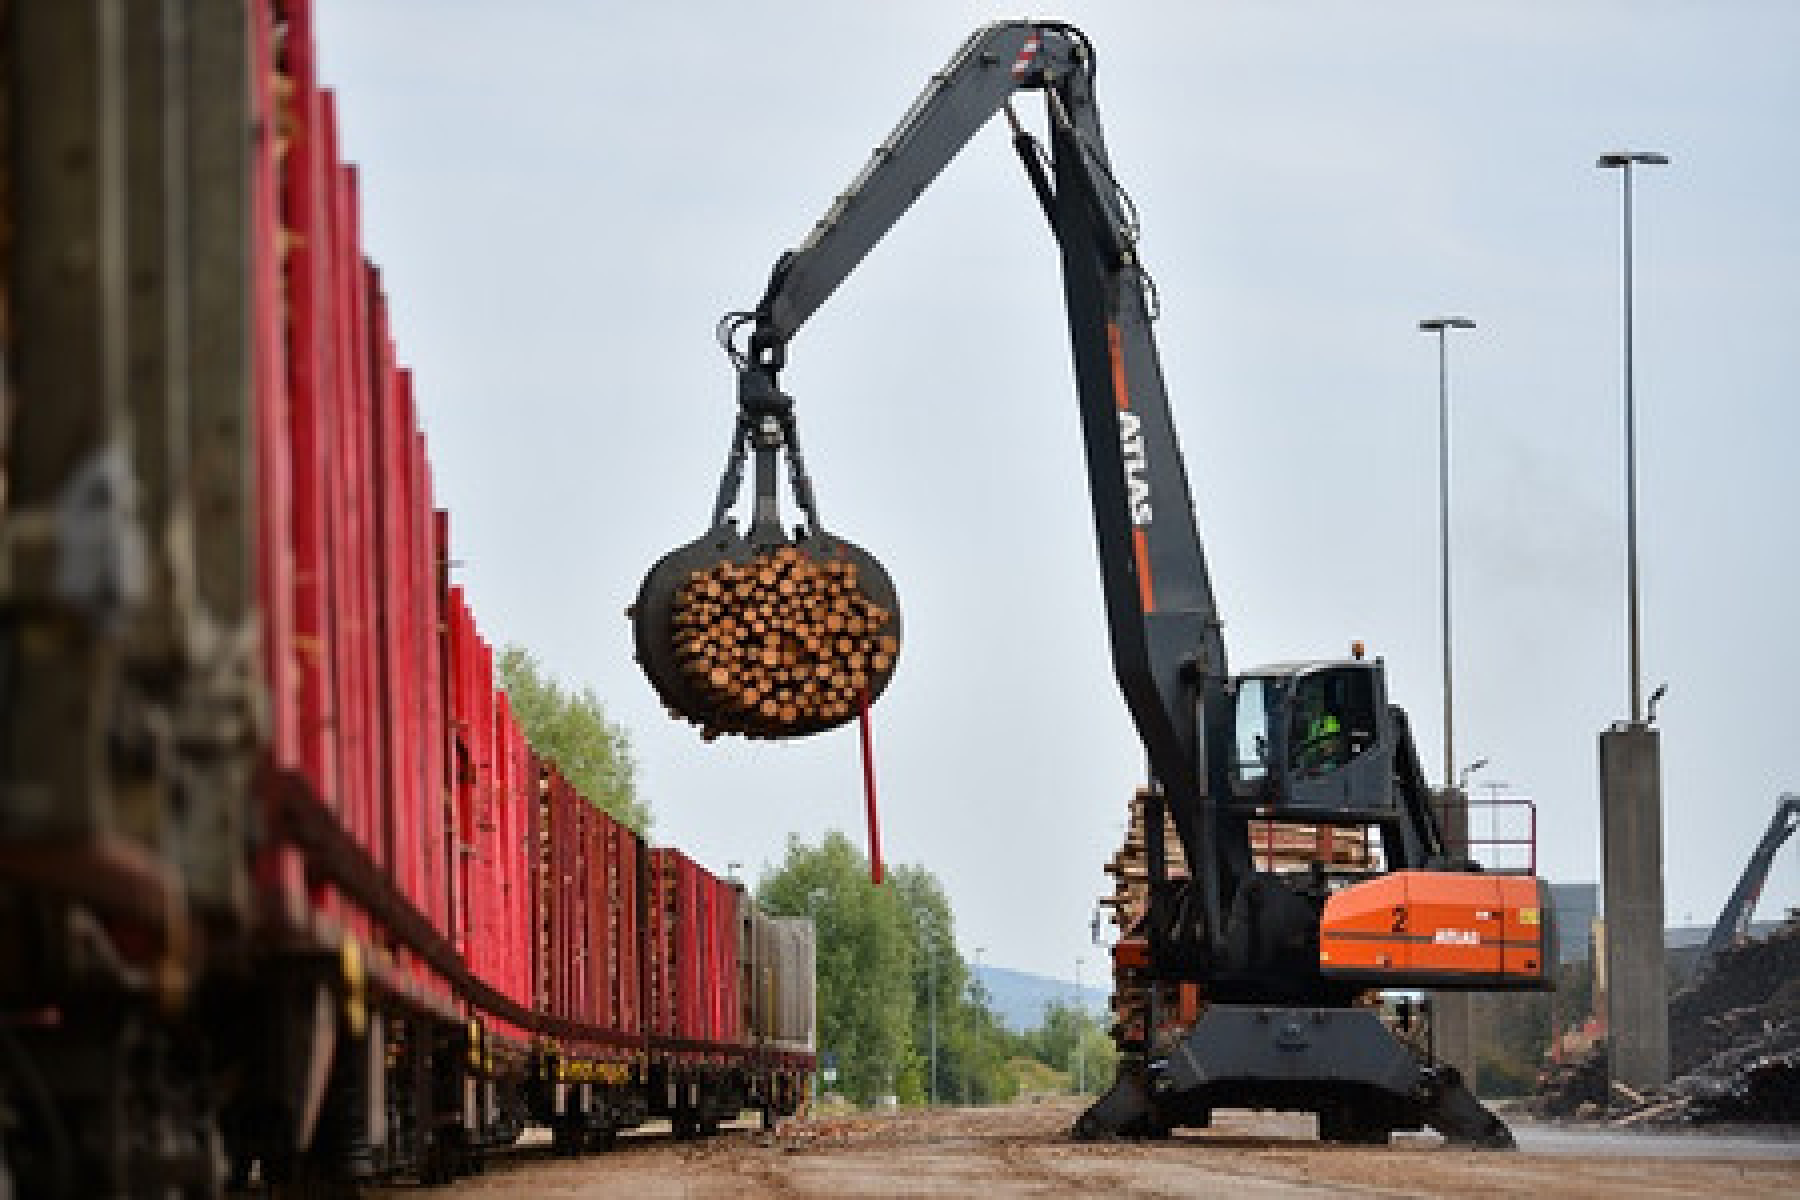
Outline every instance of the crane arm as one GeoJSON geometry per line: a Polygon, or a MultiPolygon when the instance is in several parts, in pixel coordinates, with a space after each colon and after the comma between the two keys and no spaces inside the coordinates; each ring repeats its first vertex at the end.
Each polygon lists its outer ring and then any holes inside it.
{"type": "Polygon", "coordinates": [[[1703,948],[1701,962],[1702,967],[1734,941],[1747,933],[1757,901],[1770,871],[1774,857],[1785,843],[1800,827],[1800,794],[1785,793],[1779,798],[1776,810],[1766,831],[1751,855],[1703,948]]]}
{"type": "Polygon", "coordinates": [[[779,368],[786,343],[849,275],[986,122],[1019,90],[1045,75],[1074,69],[1069,57],[1076,43],[1066,36],[1045,38],[1046,27],[1026,22],[996,22],[976,31],[937,74],[861,171],[821,217],[803,243],[780,258],[756,312],[752,351],[767,365],[779,368]]]}
{"type": "Polygon", "coordinates": [[[1116,676],[1190,861],[1213,863],[1218,869],[1204,872],[1206,926],[1216,942],[1220,923],[1219,894],[1250,868],[1242,840],[1218,836],[1219,802],[1230,791],[1223,750],[1230,735],[1225,647],[1152,329],[1153,292],[1137,258],[1134,214],[1108,160],[1093,89],[1093,50],[1079,30],[1052,23],[1004,22],[987,26],[966,41],[800,245],[780,257],[756,309],[726,318],[726,341],[740,367],[740,402],[745,428],[776,421],[792,434],[792,403],[775,385],[791,340],[986,121],[1004,109],[1013,123],[1014,142],[1060,248],[1089,487],[1116,676]],[[1008,104],[1015,92],[1042,91],[1049,117],[1049,152],[1026,133],[1008,104]],[[731,346],[731,331],[751,325],[747,352],[731,346]]]}

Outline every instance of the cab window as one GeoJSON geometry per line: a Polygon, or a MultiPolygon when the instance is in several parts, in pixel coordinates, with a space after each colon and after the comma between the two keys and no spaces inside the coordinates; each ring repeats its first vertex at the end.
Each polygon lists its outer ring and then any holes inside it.
{"type": "Polygon", "coordinates": [[[1247,677],[1240,681],[1237,687],[1235,733],[1235,771],[1239,781],[1257,781],[1266,777],[1269,771],[1270,739],[1270,708],[1271,690],[1266,680],[1256,677],[1247,677]]]}
{"type": "Polygon", "coordinates": [[[1288,735],[1289,769],[1306,774],[1319,774],[1339,768],[1367,750],[1374,743],[1376,726],[1373,679],[1368,671],[1357,668],[1338,668],[1307,673],[1296,681],[1288,735]]]}

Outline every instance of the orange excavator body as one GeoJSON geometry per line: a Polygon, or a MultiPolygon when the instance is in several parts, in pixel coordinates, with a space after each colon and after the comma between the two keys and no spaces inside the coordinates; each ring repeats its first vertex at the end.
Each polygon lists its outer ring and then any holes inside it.
{"type": "Polygon", "coordinates": [[[1548,893],[1541,880],[1529,876],[1408,870],[1353,885],[1336,892],[1327,900],[1320,927],[1320,969],[1327,978],[1366,983],[1371,987],[1502,990],[1531,990],[1551,987],[1548,968],[1555,954],[1548,893]]]}

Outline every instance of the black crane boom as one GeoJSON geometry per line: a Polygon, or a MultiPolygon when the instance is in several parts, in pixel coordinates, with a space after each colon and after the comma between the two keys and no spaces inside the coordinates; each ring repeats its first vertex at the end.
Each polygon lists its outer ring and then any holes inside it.
{"type": "Polygon", "coordinates": [[[1800,827],[1800,794],[1784,793],[1779,797],[1775,811],[1767,828],[1751,854],[1713,929],[1704,945],[1698,969],[1703,969],[1725,948],[1748,933],[1756,904],[1770,872],[1774,858],[1784,844],[1800,827]]]}

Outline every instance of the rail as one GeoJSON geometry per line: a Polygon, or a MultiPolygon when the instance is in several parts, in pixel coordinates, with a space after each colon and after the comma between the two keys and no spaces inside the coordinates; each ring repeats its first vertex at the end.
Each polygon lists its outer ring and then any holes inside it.
{"type": "MultiPolygon", "coordinates": [[[[1479,863],[1486,871],[1503,874],[1536,875],[1538,815],[1536,801],[1531,797],[1490,791],[1487,796],[1469,795],[1464,798],[1467,816],[1464,837],[1446,839],[1453,854],[1479,863]]],[[[1447,830],[1456,826],[1449,818],[1444,792],[1434,804],[1441,826],[1447,830]]]]}

